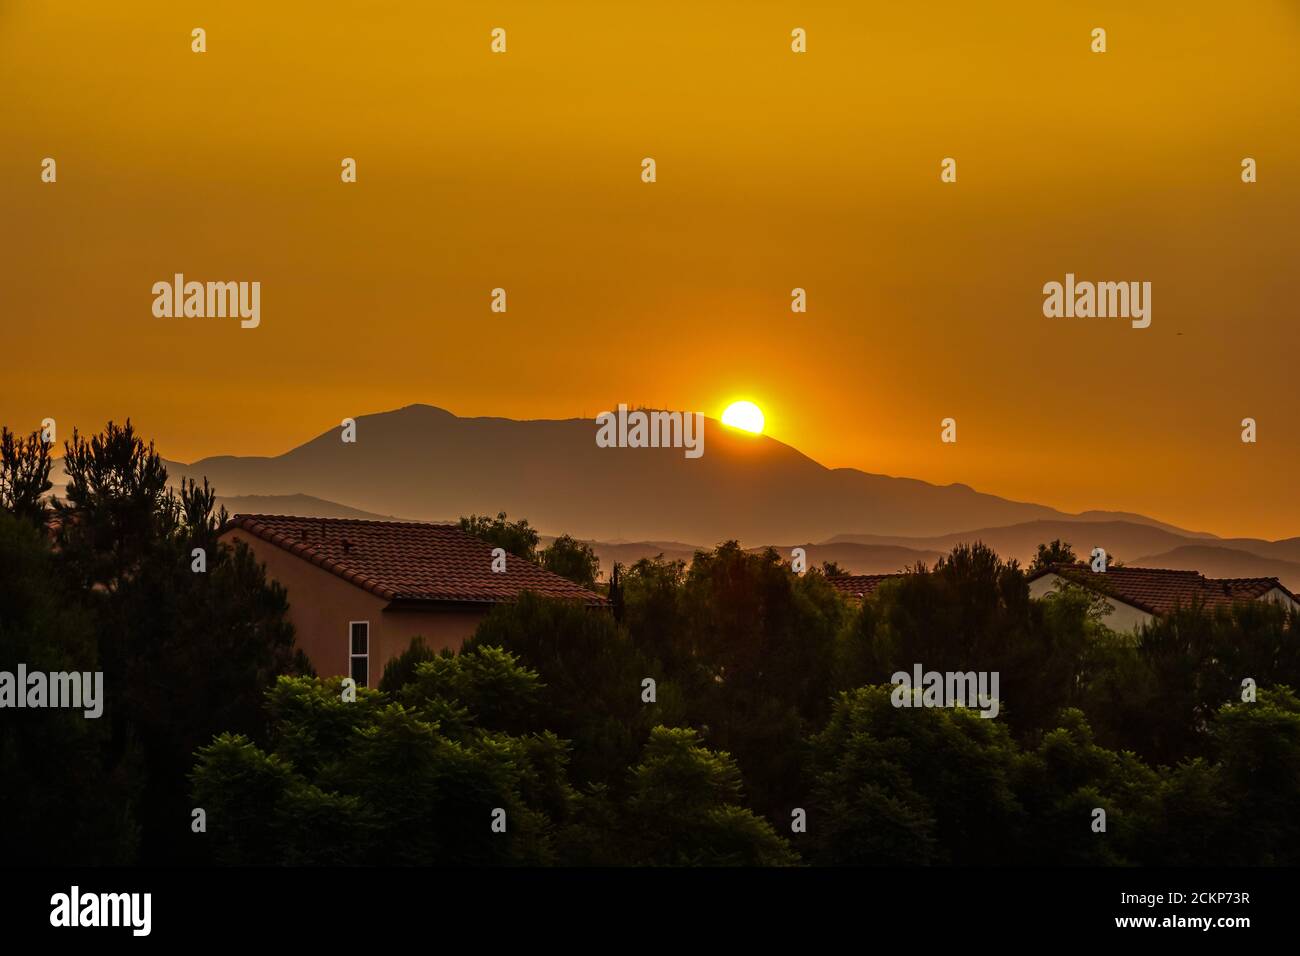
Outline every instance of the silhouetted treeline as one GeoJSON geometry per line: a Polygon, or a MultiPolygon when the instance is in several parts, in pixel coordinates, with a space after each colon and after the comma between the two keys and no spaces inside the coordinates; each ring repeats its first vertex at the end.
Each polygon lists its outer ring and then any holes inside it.
{"type": "Polygon", "coordinates": [[[188,776],[194,750],[221,731],[262,732],[266,718],[264,695],[280,674],[311,672],[304,656],[294,650],[286,593],[269,581],[248,549],[217,546],[216,532],[226,515],[216,512],[212,489],[185,482],[178,495],[168,488],[166,470],[152,445],[146,446],[128,422],[88,439],[77,434],[63,446],[67,488],[51,507],[30,489],[49,490],[49,450],[38,434],[19,442],[0,440],[0,629],[0,670],[13,673],[20,662],[31,671],[102,671],[105,701],[102,717],[87,720],[80,711],[33,709],[0,711],[0,818],[11,863],[202,862],[210,858],[207,845],[192,835],[188,776]],[[202,549],[206,571],[194,572],[195,549],[202,549]]]}
{"type": "MultiPolygon", "coordinates": [[[[797,576],[774,550],[751,554],[729,541],[684,563],[642,560],[620,574],[621,616],[531,596],[492,611],[459,654],[431,654],[420,642],[390,664],[379,686],[344,701],[339,679],[316,680],[293,647],[285,592],[267,581],[248,552],[217,547],[211,488],[167,492],[161,461],[130,429],[114,428],[67,445],[68,492],[53,515],[45,513],[30,464],[0,470],[0,582],[0,668],[103,669],[112,690],[100,721],[63,711],[9,711],[0,723],[0,825],[15,862],[199,861],[276,863],[549,864],[1300,864],[1300,665],[1295,618],[1274,604],[1180,610],[1131,635],[1108,631],[1093,597],[1076,588],[1034,601],[1021,568],[977,544],[884,584],[861,606],[848,603],[819,571],[797,576]],[[897,708],[889,678],[918,664],[928,671],[998,672],[1000,708],[995,720],[963,707],[897,708]],[[206,549],[208,573],[191,572],[192,549],[206,549]],[[206,833],[191,832],[190,810],[206,810],[206,833]]],[[[474,531],[535,553],[536,538],[501,517],[466,520],[474,531]]],[[[567,542],[555,555],[576,575],[595,578],[592,564],[567,542]]],[[[13,456],[40,454],[9,441],[13,456]]]]}

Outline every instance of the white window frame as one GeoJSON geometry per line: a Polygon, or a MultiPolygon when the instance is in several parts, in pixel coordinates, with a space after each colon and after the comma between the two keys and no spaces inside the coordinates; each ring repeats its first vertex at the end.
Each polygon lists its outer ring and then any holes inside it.
{"type": "Polygon", "coordinates": [[[354,660],[359,659],[364,659],[366,663],[366,682],[362,686],[369,687],[370,631],[370,622],[366,620],[349,621],[347,635],[349,658],[349,671],[348,676],[354,679],[354,660]],[[358,624],[365,625],[366,649],[366,654],[356,654],[353,650],[353,627],[358,624]]]}

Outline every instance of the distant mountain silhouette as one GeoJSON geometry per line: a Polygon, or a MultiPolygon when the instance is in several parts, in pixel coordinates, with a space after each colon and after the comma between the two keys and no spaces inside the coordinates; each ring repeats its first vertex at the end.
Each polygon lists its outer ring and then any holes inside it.
{"type": "Polygon", "coordinates": [[[837,535],[827,543],[854,543],[881,546],[888,545],[947,553],[958,544],[980,541],[992,548],[1005,558],[1015,558],[1025,563],[1032,559],[1039,544],[1058,539],[1069,542],[1080,557],[1086,557],[1096,547],[1103,547],[1111,558],[1138,565],[1134,557],[1203,541],[1218,543],[1218,539],[1185,531],[1169,530],[1172,526],[1128,520],[1100,520],[1104,513],[1092,512],[1090,519],[1082,516],[1066,520],[1041,520],[932,536],[837,535]]]}
{"type": "MultiPolygon", "coordinates": [[[[892,573],[922,562],[931,565],[941,556],[941,552],[890,546],[879,546],[847,543],[837,544],[805,543],[799,546],[805,549],[809,568],[820,568],[824,562],[835,561],[844,572],[857,574],[892,573]]],[[[602,577],[606,579],[615,561],[628,567],[643,558],[653,559],[661,556],[667,561],[680,560],[690,565],[696,551],[708,548],[679,542],[604,542],[596,540],[588,542],[599,559],[602,577]]],[[[790,559],[792,545],[774,545],[785,561],[790,559]]],[[[543,538],[541,547],[551,543],[543,538]]],[[[749,550],[760,551],[763,545],[749,550]]]]}
{"type": "Polygon", "coordinates": [[[1226,548],[1244,551],[1269,559],[1300,563],[1300,538],[1292,538],[1273,541],[1251,538],[1224,538],[1215,540],[1213,544],[1226,548]]]}
{"type": "MultiPolygon", "coordinates": [[[[355,443],[343,443],[337,427],[278,457],[211,457],[189,465],[168,462],[173,476],[208,477],[221,496],[304,495],[377,514],[395,514],[417,520],[447,520],[450,516],[505,511],[547,533],[568,533],[584,539],[706,542],[735,538],[750,546],[773,541],[820,541],[835,535],[840,542],[897,546],[923,551],[948,550],[936,544],[899,540],[899,536],[950,536],[954,528],[1003,527],[1031,522],[1104,522],[1118,515],[1099,512],[1070,515],[1049,507],[982,494],[963,484],[940,486],[914,479],[871,474],[850,468],[826,468],[791,447],[768,437],[742,434],[706,418],[704,456],[686,460],[681,449],[601,448],[595,444],[596,425],[589,419],[522,421],[500,418],[463,418],[429,405],[411,405],[400,410],[358,417],[355,443]]],[[[1171,530],[1153,547],[1172,547],[1193,534],[1171,530]]],[[[1145,525],[1157,531],[1171,527],[1136,515],[1122,524],[1145,525]]],[[[1125,544],[1113,549],[1122,556],[1137,549],[1125,544]]]]}
{"type": "MultiPolygon", "coordinates": [[[[607,542],[593,540],[588,542],[599,560],[602,579],[607,579],[615,562],[620,563],[627,567],[644,558],[653,559],[660,556],[667,561],[682,560],[689,566],[696,552],[704,547],[680,542],[607,542]]],[[[549,545],[553,539],[544,535],[538,547],[543,548],[549,545]]]]}
{"type": "MultiPolygon", "coordinates": [[[[224,506],[230,514],[247,513],[287,514],[309,517],[325,517],[376,520],[403,520],[394,516],[373,513],[303,494],[230,496],[218,494],[216,501],[217,507],[224,506]]],[[[51,472],[52,493],[57,496],[65,494],[66,480],[62,459],[58,459],[53,464],[51,472]]],[[[168,469],[168,485],[179,491],[181,478],[188,466],[178,463],[166,462],[168,469]]]]}
{"type": "Polygon", "coordinates": [[[334,502],[303,494],[281,495],[217,496],[217,506],[224,506],[230,514],[285,514],[310,517],[343,518],[392,521],[403,519],[390,515],[378,514],[353,508],[334,502]]]}
{"type": "Polygon", "coordinates": [[[1215,545],[1186,545],[1161,554],[1148,555],[1131,562],[1134,566],[1158,567],[1182,570],[1197,570],[1210,577],[1277,577],[1285,587],[1294,590],[1300,587],[1300,562],[1266,558],[1243,550],[1215,545]]]}
{"type": "MultiPolygon", "coordinates": [[[[836,562],[844,572],[852,574],[873,574],[897,572],[921,563],[931,566],[947,551],[913,548],[891,545],[860,544],[848,542],[818,544],[806,543],[797,546],[805,548],[808,568],[820,568],[826,562],[836,562]]],[[[789,560],[793,545],[777,545],[777,549],[784,559],[789,560]]]]}

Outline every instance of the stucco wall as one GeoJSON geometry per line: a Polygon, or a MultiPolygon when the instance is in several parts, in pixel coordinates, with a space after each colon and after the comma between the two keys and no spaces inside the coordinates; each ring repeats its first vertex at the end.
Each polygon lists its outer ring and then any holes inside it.
{"type": "MultiPolygon", "coordinates": [[[[1122,602],[1111,596],[1106,596],[1107,602],[1114,608],[1103,620],[1107,627],[1116,632],[1130,632],[1151,620],[1153,616],[1145,611],[1122,602]]],[[[1041,599],[1055,591],[1057,583],[1072,583],[1053,573],[1048,573],[1029,583],[1030,597],[1041,599]]]]}
{"type": "Polygon", "coordinates": [[[420,635],[435,652],[447,647],[458,651],[463,639],[471,634],[490,607],[479,610],[386,610],[388,602],[297,556],[235,527],[221,536],[222,542],[244,541],[266,567],[267,575],[287,589],[290,606],[289,617],[295,628],[297,645],[307,654],[320,677],[350,675],[350,621],[369,621],[369,686],[377,686],[387,662],[407,648],[412,637],[420,635]]]}
{"type": "Polygon", "coordinates": [[[1300,605],[1279,588],[1274,588],[1264,594],[1261,599],[1280,603],[1294,611],[1300,611],[1300,605]]]}
{"type": "MultiPolygon", "coordinates": [[[[382,658],[384,662],[406,650],[414,636],[423,636],[426,645],[436,653],[447,647],[458,652],[464,639],[472,635],[489,608],[486,604],[483,609],[470,611],[460,610],[432,611],[388,610],[383,613],[382,626],[382,658]]],[[[375,678],[376,684],[382,673],[382,666],[375,678]]]]}

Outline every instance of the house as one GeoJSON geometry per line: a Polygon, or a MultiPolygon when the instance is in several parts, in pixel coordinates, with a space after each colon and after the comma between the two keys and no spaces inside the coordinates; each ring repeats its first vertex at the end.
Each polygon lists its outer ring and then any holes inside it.
{"type": "Polygon", "coordinates": [[[268,578],[279,582],[287,591],[298,646],[304,650],[320,676],[351,675],[359,685],[377,685],[387,662],[407,649],[412,638],[420,635],[432,650],[457,649],[494,606],[516,600],[523,591],[580,602],[591,608],[608,607],[605,598],[523,559],[506,555],[504,572],[493,572],[493,547],[453,525],[275,515],[243,514],[231,517],[218,536],[226,545],[242,540],[265,567],[268,578]]]}
{"type": "MultiPolygon", "coordinates": [[[[1105,572],[1093,572],[1088,564],[1050,566],[1029,575],[1030,597],[1041,599],[1050,596],[1059,585],[1070,583],[1082,586],[1104,596],[1113,609],[1104,617],[1104,623],[1114,631],[1130,631],[1178,607],[1190,607],[1195,604],[1211,608],[1243,601],[1265,600],[1283,603],[1295,611],[1300,611],[1300,600],[1275,578],[1245,578],[1223,579],[1207,578],[1197,571],[1125,567],[1111,567],[1105,572]]],[[[843,595],[854,601],[869,599],[884,581],[902,576],[896,574],[840,575],[828,578],[829,583],[843,595]]]]}
{"type": "Polygon", "coordinates": [[[1160,615],[1169,613],[1178,607],[1188,608],[1195,604],[1210,608],[1246,601],[1266,600],[1282,603],[1295,611],[1300,611],[1300,601],[1275,578],[1240,578],[1222,579],[1208,578],[1196,571],[1127,567],[1110,567],[1104,572],[1093,572],[1088,564],[1054,565],[1031,574],[1029,578],[1030,596],[1043,599],[1064,584],[1076,584],[1103,595],[1113,609],[1103,620],[1106,625],[1115,631],[1131,631],[1160,615]]]}
{"type": "Polygon", "coordinates": [[[883,581],[902,576],[902,573],[889,573],[885,574],[851,575],[834,575],[827,578],[828,582],[839,592],[852,600],[860,601],[870,597],[883,581]]]}

